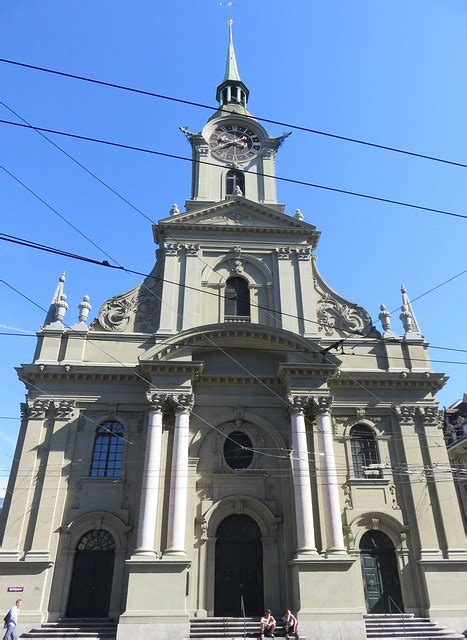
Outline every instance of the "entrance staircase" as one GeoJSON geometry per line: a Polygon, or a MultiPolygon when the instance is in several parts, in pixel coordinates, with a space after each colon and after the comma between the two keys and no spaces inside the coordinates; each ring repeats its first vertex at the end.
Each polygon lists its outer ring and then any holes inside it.
{"type": "MultiPolygon", "coordinates": [[[[190,621],[190,640],[232,640],[244,638],[245,634],[247,638],[260,638],[260,623],[259,618],[247,617],[244,622],[244,618],[224,617],[210,617],[208,618],[192,618],[190,621]]],[[[285,638],[285,633],[283,629],[278,626],[274,634],[276,638],[285,638]]],[[[302,636],[300,640],[306,640],[302,636]]]]}
{"type": "Polygon", "coordinates": [[[465,640],[464,635],[450,630],[443,626],[426,618],[415,617],[414,614],[368,614],[364,616],[367,639],[373,640],[465,640]]]}
{"type": "Polygon", "coordinates": [[[23,638],[27,638],[39,640],[65,640],[69,639],[90,640],[115,640],[117,631],[117,623],[108,621],[107,619],[76,619],[66,618],[56,622],[44,623],[39,627],[33,628],[19,637],[23,638]]]}

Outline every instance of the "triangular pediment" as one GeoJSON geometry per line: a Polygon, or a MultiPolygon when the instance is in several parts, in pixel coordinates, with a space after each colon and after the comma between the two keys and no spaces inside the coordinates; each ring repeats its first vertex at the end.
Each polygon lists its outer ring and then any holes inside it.
{"type": "Polygon", "coordinates": [[[217,231],[224,229],[228,230],[236,229],[278,232],[283,232],[309,236],[320,237],[315,226],[283,213],[275,209],[239,196],[201,208],[185,212],[165,218],[159,221],[159,227],[175,229],[201,227],[206,230],[211,228],[217,231]]]}

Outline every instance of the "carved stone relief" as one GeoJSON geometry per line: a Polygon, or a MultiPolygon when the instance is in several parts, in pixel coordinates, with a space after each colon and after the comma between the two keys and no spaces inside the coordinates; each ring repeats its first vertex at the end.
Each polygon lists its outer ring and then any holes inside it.
{"type": "Polygon", "coordinates": [[[333,293],[321,278],[317,277],[314,280],[315,289],[319,295],[317,317],[320,324],[319,331],[324,332],[326,336],[331,336],[337,333],[355,333],[365,335],[370,334],[372,327],[372,321],[367,311],[362,307],[354,303],[347,301],[333,293]]]}
{"type": "Polygon", "coordinates": [[[161,303],[160,299],[162,288],[162,282],[159,278],[160,269],[159,262],[151,277],[146,278],[144,282],[128,292],[113,297],[106,301],[101,308],[97,319],[90,324],[90,330],[103,330],[118,332],[132,331],[145,332],[154,332],[158,327],[161,303]]]}

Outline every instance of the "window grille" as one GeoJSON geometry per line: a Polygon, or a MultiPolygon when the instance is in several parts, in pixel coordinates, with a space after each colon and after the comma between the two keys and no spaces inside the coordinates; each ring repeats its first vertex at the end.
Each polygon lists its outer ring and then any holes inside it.
{"type": "Polygon", "coordinates": [[[124,439],[123,441],[124,429],[120,423],[112,421],[108,421],[99,426],[96,431],[90,474],[91,477],[120,477],[123,459],[124,439]]]}
{"type": "MultiPolygon", "coordinates": [[[[374,477],[374,471],[369,469],[369,465],[376,465],[380,462],[377,444],[374,432],[371,428],[363,425],[358,425],[353,427],[350,433],[351,452],[352,456],[353,473],[355,478],[361,478],[374,477]]],[[[381,469],[377,469],[377,476],[381,478],[381,469]]]]}
{"type": "Polygon", "coordinates": [[[113,536],[108,532],[102,529],[97,530],[92,530],[85,534],[80,540],[77,546],[77,550],[82,551],[114,551],[116,547],[113,536]]]}

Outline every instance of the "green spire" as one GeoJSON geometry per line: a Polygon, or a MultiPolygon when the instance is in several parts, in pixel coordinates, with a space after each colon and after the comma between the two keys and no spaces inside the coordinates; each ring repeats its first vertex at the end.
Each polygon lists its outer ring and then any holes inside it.
{"type": "Polygon", "coordinates": [[[225,73],[224,78],[224,82],[229,80],[234,81],[241,81],[238,70],[238,69],[233,41],[232,27],[233,21],[230,17],[228,22],[229,28],[229,38],[227,54],[225,73]]]}
{"type": "Polygon", "coordinates": [[[248,89],[240,79],[233,42],[232,27],[233,22],[230,17],[228,22],[229,30],[229,35],[226,64],[224,77],[222,83],[217,87],[216,98],[222,108],[225,105],[237,105],[246,109],[247,102],[249,93],[248,89]]]}

